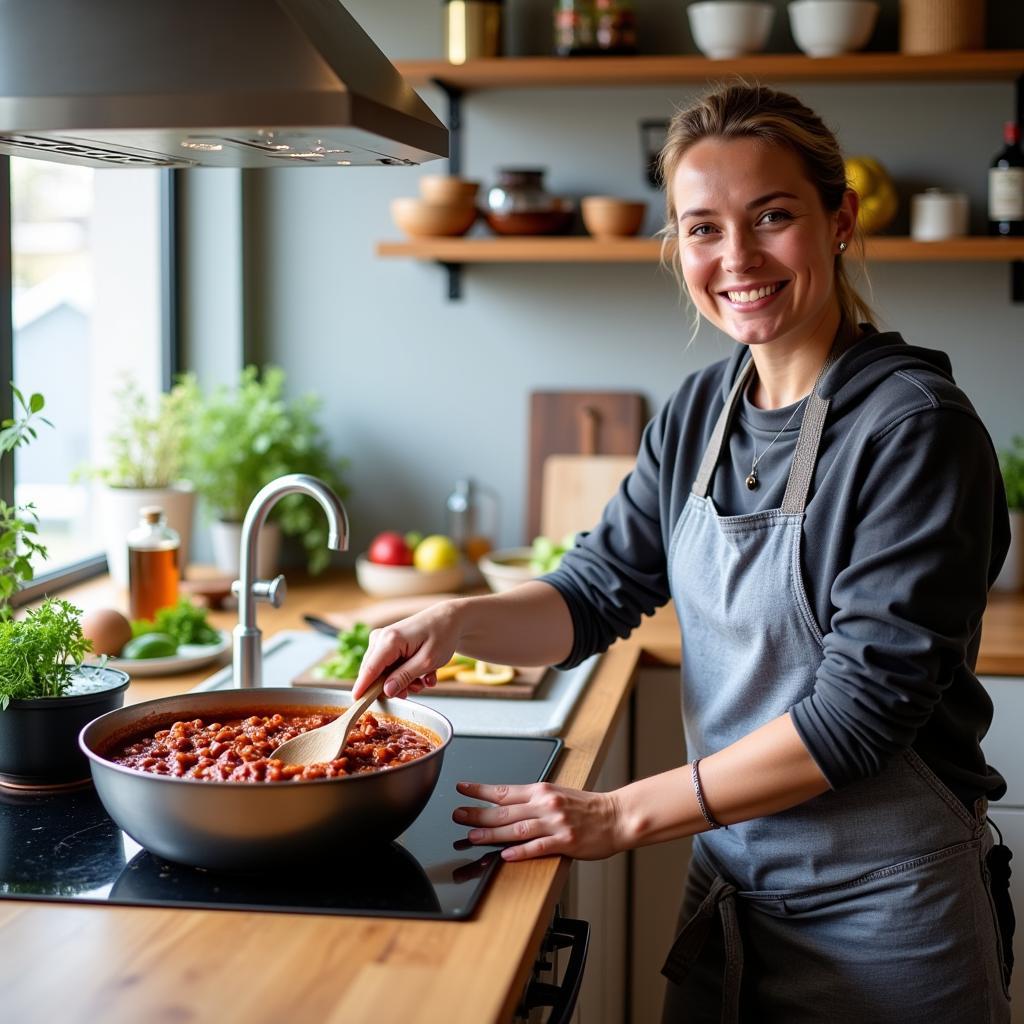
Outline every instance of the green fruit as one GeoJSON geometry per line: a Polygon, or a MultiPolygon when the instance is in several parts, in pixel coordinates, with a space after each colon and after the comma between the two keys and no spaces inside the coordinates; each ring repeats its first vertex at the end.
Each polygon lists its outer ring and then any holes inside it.
{"type": "Polygon", "coordinates": [[[163,633],[147,633],[134,638],[126,644],[121,653],[121,657],[128,659],[147,659],[174,656],[177,652],[177,645],[171,636],[163,633]]]}

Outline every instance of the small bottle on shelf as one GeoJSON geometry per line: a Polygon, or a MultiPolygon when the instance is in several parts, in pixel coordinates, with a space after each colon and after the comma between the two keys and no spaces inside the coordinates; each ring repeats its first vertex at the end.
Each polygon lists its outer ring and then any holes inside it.
{"type": "Polygon", "coordinates": [[[1024,236],[1024,156],[1020,144],[1020,125],[1015,121],[1005,123],[1003,136],[1005,145],[990,165],[988,187],[988,217],[990,234],[1005,236],[1024,236]]]}
{"type": "Polygon", "coordinates": [[[180,539],[176,531],[167,526],[163,509],[156,506],[147,506],[140,509],[140,525],[128,534],[129,592],[129,613],[131,619],[152,620],[159,609],[175,605],[179,597],[180,569],[179,561],[180,539]]]}

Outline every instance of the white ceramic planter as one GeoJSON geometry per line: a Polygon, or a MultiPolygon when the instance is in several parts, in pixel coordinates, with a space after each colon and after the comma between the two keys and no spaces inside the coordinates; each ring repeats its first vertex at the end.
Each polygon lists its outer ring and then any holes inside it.
{"type": "MultiPolygon", "coordinates": [[[[237,579],[240,571],[241,523],[216,520],[210,526],[213,551],[215,564],[218,570],[237,579]]],[[[274,522],[265,522],[260,531],[257,542],[257,559],[256,574],[261,579],[270,579],[277,573],[281,541],[280,527],[274,522]]]]}
{"type": "Polygon", "coordinates": [[[1000,573],[993,585],[993,590],[1006,591],[1019,591],[1024,589],[1024,510],[1010,510],[1010,528],[1011,532],[1010,547],[1000,573]]]}
{"type": "Polygon", "coordinates": [[[181,568],[183,573],[188,561],[195,503],[195,496],[190,485],[184,483],[168,488],[128,488],[102,487],[99,500],[103,539],[111,578],[122,587],[128,587],[127,535],[139,525],[141,509],[152,504],[164,510],[168,525],[178,533],[181,540],[181,568]]]}

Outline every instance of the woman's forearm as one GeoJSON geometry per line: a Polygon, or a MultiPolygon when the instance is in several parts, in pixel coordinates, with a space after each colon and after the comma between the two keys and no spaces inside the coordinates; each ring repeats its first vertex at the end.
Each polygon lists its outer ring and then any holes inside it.
{"type": "MultiPolygon", "coordinates": [[[[713,818],[723,826],[779,812],[829,790],[829,784],[807,750],[787,713],[773,720],[724,749],[700,760],[699,772],[705,804],[713,818]]],[[[709,830],[696,799],[689,764],[633,783],[612,793],[623,830],[622,842],[626,848],[642,846],[709,830]]]]}
{"type": "Polygon", "coordinates": [[[492,662],[525,666],[558,664],[569,655],[573,644],[573,626],[569,609],[560,593],[548,583],[530,581],[503,593],[458,599],[451,603],[458,622],[458,653],[492,662]]]}

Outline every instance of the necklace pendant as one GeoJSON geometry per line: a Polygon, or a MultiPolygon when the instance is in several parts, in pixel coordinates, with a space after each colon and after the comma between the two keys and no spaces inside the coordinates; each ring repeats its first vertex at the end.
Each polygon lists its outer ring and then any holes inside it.
{"type": "Polygon", "coordinates": [[[752,491],[758,488],[758,480],[756,474],[756,470],[752,470],[745,481],[747,488],[752,491]]]}

